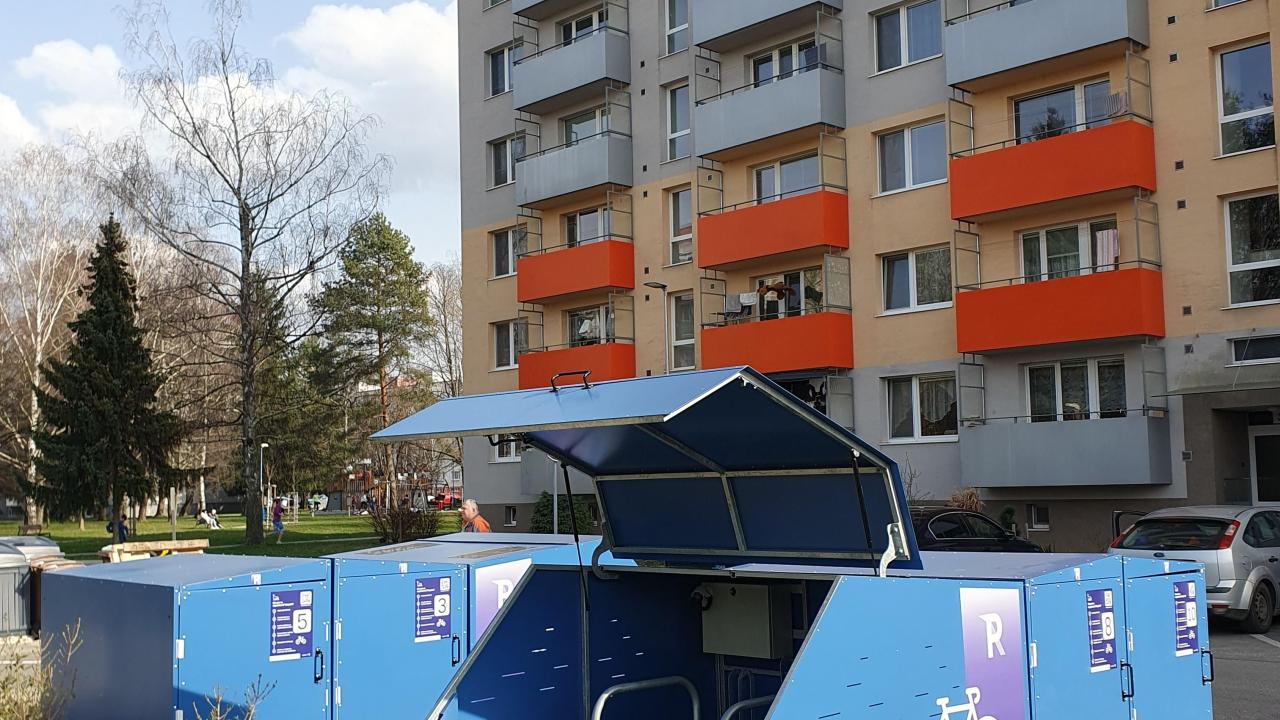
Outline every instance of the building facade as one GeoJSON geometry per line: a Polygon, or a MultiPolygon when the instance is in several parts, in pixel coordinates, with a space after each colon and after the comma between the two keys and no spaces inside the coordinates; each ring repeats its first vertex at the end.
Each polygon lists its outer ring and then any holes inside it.
{"type": "MultiPolygon", "coordinates": [[[[1277,61],[1268,34],[1280,25],[1280,2],[1269,0],[932,0],[891,3],[880,0],[470,0],[459,7],[465,356],[468,393],[546,387],[557,374],[590,369],[590,381],[750,364],[899,460],[917,501],[945,501],[957,488],[979,488],[988,509],[1056,550],[1098,550],[1112,538],[1112,512],[1189,503],[1280,502],[1280,206],[1272,104],[1277,61]]],[[[467,441],[464,478],[495,527],[523,528],[536,495],[558,483],[558,466],[497,438],[467,441]]]]}

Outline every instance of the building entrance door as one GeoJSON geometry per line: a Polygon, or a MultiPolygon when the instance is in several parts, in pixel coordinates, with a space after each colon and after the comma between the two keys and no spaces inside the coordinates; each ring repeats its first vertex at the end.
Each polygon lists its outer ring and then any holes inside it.
{"type": "Polygon", "coordinates": [[[1251,428],[1250,435],[1251,478],[1253,483],[1255,504],[1280,504],[1280,425],[1273,425],[1251,428]]]}

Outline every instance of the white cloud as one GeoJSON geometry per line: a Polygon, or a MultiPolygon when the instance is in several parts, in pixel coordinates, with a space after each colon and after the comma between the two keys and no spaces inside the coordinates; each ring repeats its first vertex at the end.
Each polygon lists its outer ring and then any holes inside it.
{"type": "Polygon", "coordinates": [[[17,104],[6,95],[0,94],[0,155],[6,154],[28,143],[37,142],[40,138],[40,131],[25,118],[17,104]]]}
{"type": "Polygon", "coordinates": [[[122,64],[112,47],[99,44],[90,49],[73,40],[65,39],[41,43],[34,47],[29,55],[16,61],[15,66],[19,75],[25,79],[41,82],[50,89],[69,97],[80,99],[115,99],[120,96],[119,75],[122,64]]]}
{"type": "Polygon", "coordinates": [[[456,0],[442,10],[420,1],[405,2],[384,10],[347,5],[322,5],[313,8],[303,25],[284,36],[301,53],[306,63],[286,70],[281,77],[287,87],[310,93],[323,88],[347,93],[362,110],[378,115],[382,124],[371,139],[372,149],[395,158],[390,198],[385,206],[391,220],[410,234],[424,259],[442,259],[456,251],[460,234],[458,203],[458,152],[457,23],[456,0]]]}

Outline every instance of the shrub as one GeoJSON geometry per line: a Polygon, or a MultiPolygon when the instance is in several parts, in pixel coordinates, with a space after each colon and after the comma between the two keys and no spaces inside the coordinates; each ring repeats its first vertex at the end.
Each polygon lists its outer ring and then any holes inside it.
{"type": "Polygon", "coordinates": [[[373,533],[384,543],[397,543],[430,537],[438,534],[439,522],[439,513],[434,510],[419,510],[407,507],[380,508],[366,516],[373,533]]]}
{"type": "Polygon", "coordinates": [[[978,489],[966,487],[956,490],[951,496],[948,503],[951,507],[976,512],[981,512],[983,505],[978,489]]]}
{"type": "Polygon", "coordinates": [[[34,658],[23,657],[20,643],[0,643],[0,716],[6,720],[63,720],[66,716],[67,706],[74,695],[75,673],[69,668],[70,660],[81,647],[80,627],[78,622],[74,627],[67,627],[40,651],[38,664],[29,664],[34,658]],[[61,678],[56,684],[55,677],[61,678]]]}

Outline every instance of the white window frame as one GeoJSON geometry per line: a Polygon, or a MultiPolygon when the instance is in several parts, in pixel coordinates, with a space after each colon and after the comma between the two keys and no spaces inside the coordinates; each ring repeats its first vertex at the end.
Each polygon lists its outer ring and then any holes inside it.
{"type": "Polygon", "coordinates": [[[688,49],[689,45],[689,26],[688,17],[689,5],[693,2],[690,0],[686,7],[686,16],[684,24],[676,27],[671,27],[671,0],[663,0],[664,4],[663,17],[664,15],[664,27],[666,28],[664,40],[664,55],[671,55],[688,49]],[[672,37],[681,31],[685,31],[685,43],[684,47],[672,49],[672,37]]]}
{"type": "Polygon", "coordinates": [[[1241,366],[1264,365],[1275,364],[1280,363],[1280,355],[1273,357],[1251,360],[1236,360],[1236,343],[1249,343],[1256,340],[1267,340],[1280,338],[1280,335],[1257,335],[1253,336],[1236,337],[1229,339],[1229,356],[1231,360],[1228,366],[1241,366]]]}
{"type": "MultiPolygon", "coordinates": [[[[912,250],[882,254],[881,259],[881,277],[882,291],[881,296],[883,315],[894,315],[929,311],[953,307],[955,289],[951,286],[951,298],[945,301],[922,304],[918,303],[917,272],[917,255],[921,253],[934,252],[941,250],[948,250],[948,263],[952,264],[951,245],[936,245],[912,250]],[[888,288],[885,284],[885,263],[889,258],[904,255],[908,255],[909,271],[909,283],[910,303],[907,307],[891,309],[887,307],[887,294],[888,288]]],[[[952,273],[953,277],[951,282],[954,283],[954,267],[952,273]]]]}
{"type": "Polygon", "coordinates": [[[515,183],[515,168],[517,160],[514,155],[514,140],[519,136],[514,134],[509,136],[488,142],[490,153],[489,163],[490,183],[490,189],[494,189],[515,183]],[[493,171],[496,166],[494,162],[493,153],[502,152],[507,178],[505,182],[498,183],[496,175],[493,171]]]}
{"type": "Polygon", "coordinates": [[[666,87],[666,144],[664,155],[667,161],[672,161],[690,157],[692,153],[692,142],[689,143],[689,150],[687,154],[678,156],[672,155],[673,141],[682,137],[687,137],[691,135],[692,106],[690,101],[687,116],[690,126],[678,131],[672,131],[674,116],[675,101],[674,96],[677,90],[685,89],[687,97],[691,100],[691,87],[687,80],[666,87]]]}
{"type": "Polygon", "coordinates": [[[750,167],[753,192],[753,202],[758,205],[773,202],[814,192],[822,188],[822,165],[821,158],[816,151],[811,151],[750,167]],[[815,166],[818,175],[814,178],[814,185],[788,192],[784,198],[782,188],[782,165],[809,159],[817,159],[815,166]],[[766,195],[760,184],[759,171],[768,168],[772,168],[774,181],[773,186],[766,195]]]}
{"type": "Polygon", "coordinates": [[[877,197],[889,195],[942,184],[947,182],[949,178],[946,169],[942,178],[916,184],[913,177],[912,161],[912,130],[935,125],[943,125],[944,135],[944,144],[943,148],[944,156],[946,151],[945,136],[945,119],[936,118],[931,120],[875,134],[876,142],[877,197]],[[884,189],[884,179],[881,172],[883,165],[881,155],[883,151],[882,138],[901,132],[904,136],[904,164],[905,184],[902,188],[884,189]]]}
{"type": "MultiPolygon", "coordinates": [[[[1252,110],[1227,116],[1223,106],[1223,91],[1225,87],[1222,64],[1222,57],[1233,52],[1245,50],[1262,45],[1270,45],[1270,38],[1261,42],[1248,42],[1219,49],[1215,54],[1216,96],[1215,100],[1218,119],[1217,137],[1220,156],[1246,153],[1276,147],[1274,142],[1270,145],[1229,153],[1225,153],[1222,143],[1222,126],[1227,123],[1275,113],[1274,98],[1272,106],[1252,110]]],[[[1269,59],[1271,55],[1270,49],[1268,55],[1269,59]]]]}
{"type": "Polygon", "coordinates": [[[693,262],[693,227],[696,221],[693,215],[693,190],[691,186],[678,187],[668,191],[668,232],[669,236],[668,257],[668,267],[687,264],[693,262]],[[690,201],[690,212],[691,216],[688,234],[676,235],[678,204],[676,198],[677,194],[683,192],[689,193],[690,201]],[[690,248],[689,258],[685,260],[679,260],[676,251],[678,244],[688,241],[690,248]]]}
{"type": "Polygon", "coordinates": [[[1019,281],[1025,284],[1031,276],[1025,263],[1024,241],[1028,235],[1034,234],[1038,235],[1039,257],[1042,267],[1036,279],[1028,282],[1045,282],[1064,278],[1051,278],[1048,266],[1047,236],[1048,232],[1074,227],[1077,231],[1078,254],[1081,261],[1077,274],[1068,277],[1074,277],[1092,274],[1098,265],[1095,256],[1094,239],[1091,228],[1093,224],[1110,221],[1116,223],[1118,229],[1119,223],[1115,215],[1091,218],[1074,223],[1066,223],[1018,231],[1016,235],[1016,250],[1018,255],[1019,281]]]}
{"type": "Polygon", "coordinates": [[[1069,134],[1107,125],[1114,118],[1108,117],[1092,121],[1087,120],[1086,98],[1085,89],[1094,85],[1107,84],[1110,96],[1110,78],[1103,76],[1080,81],[1072,85],[1064,85],[1048,89],[1040,90],[1017,98],[1013,100],[1015,130],[1016,140],[1021,143],[1026,138],[1031,138],[1031,135],[1022,136],[1016,127],[1017,109],[1019,103],[1058,93],[1068,89],[1072,89],[1075,112],[1075,121],[1068,127],[1063,129],[1060,134],[1069,134]]]}
{"type": "Polygon", "coordinates": [[[1260,192],[1249,193],[1226,198],[1223,203],[1223,216],[1227,275],[1225,287],[1227,308],[1241,308],[1280,304],[1280,298],[1276,298],[1237,303],[1232,302],[1231,291],[1231,277],[1232,273],[1276,267],[1280,267],[1280,259],[1268,260],[1239,264],[1235,264],[1232,255],[1232,243],[1230,213],[1231,202],[1247,200],[1260,197],[1275,196],[1280,204],[1280,190],[1269,190],[1260,192]]]}
{"type": "Polygon", "coordinates": [[[492,446],[491,462],[496,464],[515,463],[521,462],[521,458],[520,444],[518,440],[511,440],[503,439],[511,436],[499,436],[497,444],[492,446]]]}
{"type": "MultiPolygon", "coordinates": [[[[885,73],[932,60],[943,56],[943,52],[938,53],[912,61],[909,57],[910,39],[908,29],[907,10],[925,4],[933,0],[922,0],[922,1],[905,3],[896,8],[875,14],[872,18],[873,52],[873,60],[876,64],[875,74],[885,73]],[[899,64],[886,68],[881,69],[878,64],[879,58],[879,38],[878,25],[880,18],[894,13],[899,14],[899,34],[900,38],[899,57],[899,64]]],[[[944,30],[946,26],[946,0],[940,0],[938,4],[939,21],[944,30]]]]}
{"type": "Polygon", "coordinates": [[[886,422],[886,444],[916,444],[958,442],[959,436],[958,430],[960,419],[958,378],[956,372],[941,372],[907,376],[895,376],[883,378],[883,409],[886,422]],[[922,436],[922,421],[920,403],[920,381],[940,380],[938,379],[950,378],[956,391],[957,415],[957,430],[953,434],[922,436]],[[904,380],[910,378],[912,382],[912,411],[913,433],[911,437],[893,437],[891,398],[890,386],[892,381],[904,380]]]}
{"type": "Polygon", "coordinates": [[[564,214],[562,226],[564,234],[564,246],[569,247],[576,247],[608,239],[611,235],[611,212],[608,206],[596,206],[592,207],[582,208],[564,214]],[[594,213],[599,214],[601,234],[590,238],[583,238],[579,237],[571,239],[569,231],[570,218],[574,218],[575,233],[581,235],[581,223],[580,218],[584,215],[594,213]]]}
{"type": "Polygon", "coordinates": [[[566,347],[586,347],[613,343],[617,342],[616,331],[616,326],[611,327],[616,321],[613,306],[607,302],[603,304],[576,308],[564,312],[564,334],[566,347]],[[573,338],[574,331],[572,326],[573,316],[582,313],[595,313],[595,320],[599,327],[599,338],[594,342],[580,342],[576,344],[573,338]]]}
{"type": "Polygon", "coordinates": [[[491,263],[491,279],[500,279],[515,276],[517,272],[517,256],[516,251],[518,234],[523,226],[514,226],[490,232],[490,239],[492,256],[491,263]],[[502,274],[498,274],[496,265],[497,261],[496,245],[502,235],[506,235],[506,242],[510,266],[509,272],[502,274]]]}
{"type": "Polygon", "coordinates": [[[486,99],[496,97],[512,91],[513,71],[515,45],[511,44],[486,52],[486,84],[492,83],[492,63],[495,56],[503,56],[504,79],[505,83],[503,89],[498,89],[491,86],[486,88],[487,92],[486,99]]]}
{"type": "MultiPolygon", "coordinates": [[[[794,312],[788,311],[785,297],[778,299],[778,310],[770,320],[783,319],[828,311],[831,306],[825,304],[827,275],[823,265],[790,269],[750,278],[752,292],[757,292],[763,286],[786,283],[787,275],[798,274],[802,294],[806,285],[806,273],[817,272],[824,296],[824,303],[815,310],[808,310],[808,304],[802,295],[798,310],[794,312]]],[[[765,316],[764,305],[765,301],[762,297],[747,317],[760,321],[765,316]]]]}
{"type": "Polygon", "coordinates": [[[1027,531],[1047,531],[1051,530],[1051,518],[1050,507],[1046,505],[1034,503],[1029,503],[1026,508],[1027,512],[1027,531]],[[1044,509],[1048,518],[1047,522],[1042,523],[1038,522],[1036,512],[1039,509],[1044,509]]]}
{"type": "Polygon", "coordinates": [[[608,25],[606,7],[602,5],[594,8],[586,13],[575,14],[559,21],[556,24],[556,38],[561,46],[567,46],[593,35],[608,25]],[[578,21],[590,18],[592,22],[590,30],[580,34],[576,30],[578,21]],[[570,25],[573,31],[569,40],[564,40],[564,29],[565,25],[570,25]]]}
{"type": "Polygon", "coordinates": [[[819,47],[816,37],[803,37],[795,40],[749,56],[747,63],[747,74],[753,87],[760,87],[789,78],[797,74],[816,69],[821,63],[821,57],[815,65],[802,65],[798,63],[802,52],[809,49],[806,45],[811,45],[815,50],[819,47]],[[755,76],[756,61],[766,57],[770,58],[774,71],[772,75],[768,78],[757,80],[755,76]],[[780,69],[780,59],[782,50],[790,50],[793,65],[791,70],[786,72],[785,77],[780,69]]]}
{"type": "Polygon", "coordinates": [[[607,104],[562,117],[560,121],[560,128],[563,145],[569,146],[598,135],[608,132],[609,128],[609,108],[607,104]],[[581,118],[588,115],[593,115],[594,132],[575,140],[571,140],[569,136],[569,125],[571,120],[581,118]]]}
{"type": "Polygon", "coordinates": [[[1100,384],[1098,368],[1099,364],[1113,364],[1118,362],[1125,370],[1125,390],[1127,395],[1129,389],[1127,360],[1122,354],[1087,358],[1074,358],[1056,361],[1030,363],[1024,366],[1022,373],[1023,377],[1024,403],[1027,418],[1040,417],[1032,412],[1030,370],[1040,368],[1053,368],[1055,377],[1055,393],[1054,400],[1055,412],[1053,420],[1043,420],[1039,422],[1067,422],[1063,411],[1062,366],[1085,363],[1086,369],[1089,408],[1083,420],[1115,419],[1101,417],[1102,412],[1120,412],[1129,413],[1127,397],[1124,410],[1101,410],[1100,384]]]}
{"type": "Polygon", "coordinates": [[[692,305],[694,301],[693,292],[681,292],[670,295],[670,306],[668,310],[671,333],[671,346],[668,350],[671,357],[671,371],[687,371],[696,369],[696,348],[697,326],[696,312],[693,321],[693,330],[690,337],[686,340],[677,340],[676,335],[676,299],[686,300],[692,305]],[[675,360],[677,347],[687,347],[695,347],[694,364],[686,366],[677,366],[675,360]]]}
{"type": "Polygon", "coordinates": [[[492,323],[490,332],[492,350],[491,355],[494,371],[504,371],[518,368],[518,360],[520,349],[518,338],[517,325],[524,321],[517,319],[492,323]],[[504,325],[509,326],[508,342],[511,362],[510,364],[501,366],[497,364],[497,328],[504,325]]]}
{"type": "Polygon", "coordinates": [[[518,523],[517,520],[517,506],[504,506],[504,527],[516,527],[518,523]]]}

